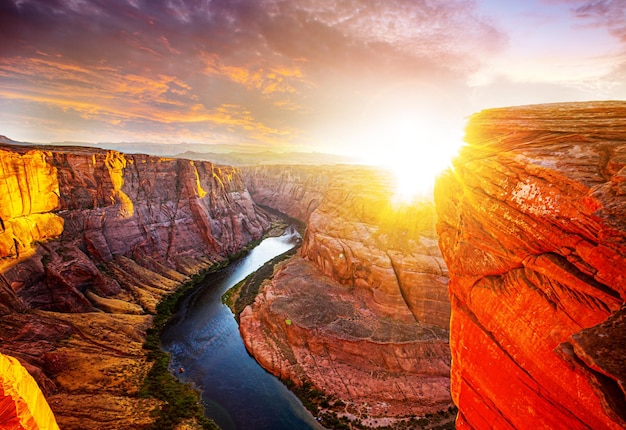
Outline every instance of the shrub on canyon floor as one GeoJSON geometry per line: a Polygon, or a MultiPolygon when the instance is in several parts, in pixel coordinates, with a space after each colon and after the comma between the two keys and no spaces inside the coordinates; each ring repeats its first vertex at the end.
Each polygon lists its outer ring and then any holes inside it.
{"type": "Polygon", "coordinates": [[[173,429],[184,420],[191,419],[195,420],[203,429],[220,429],[212,420],[205,417],[201,406],[199,400],[198,392],[188,385],[181,383],[173,376],[168,372],[169,355],[163,352],[156,355],[153,366],[145,379],[141,394],[148,394],[165,402],[159,412],[156,420],[152,426],[153,429],[173,429]]]}
{"type": "Polygon", "coordinates": [[[220,429],[215,422],[205,417],[199,401],[199,393],[190,386],[179,381],[169,372],[169,354],[160,349],[160,333],[167,322],[178,308],[182,298],[202,281],[207,274],[212,273],[222,267],[224,264],[217,264],[201,275],[193,276],[191,280],[185,284],[175,292],[163,298],[156,307],[157,312],[154,316],[153,327],[147,330],[146,339],[143,346],[148,352],[147,356],[148,360],[154,362],[143,382],[139,395],[143,397],[153,397],[162,401],[163,405],[157,412],[156,419],[151,429],[173,429],[183,421],[191,419],[205,429],[220,429]]]}

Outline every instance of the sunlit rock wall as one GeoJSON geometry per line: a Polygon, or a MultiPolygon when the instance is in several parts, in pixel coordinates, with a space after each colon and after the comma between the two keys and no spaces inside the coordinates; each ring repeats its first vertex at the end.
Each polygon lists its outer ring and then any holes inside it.
{"type": "Polygon", "coordinates": [[[20,430],[55,430],[59,429],[53,414],[47,402],[37,384],[33,378],[17,359],[0,353],[0,426],[5,429],[20,430]]]}
{"type": "Polygon", "coordinates": [[[437,245],[434,205],[429,202],[408,204],[394,201],[394,185],[387,173],[371,168],[356,166],[263,166],[244,169],[244,175],[251,194],[257,203],[272,207],[308,223],[301,253],[303,257],[309,260],[324,274],[344,285],[365,289],[369,294],[372,306],[376,306],[380,313],[448,328],[450,308],[447,292],[447,271],[437,245]]]}
{"type": "Polygon", "coordinates": [[[460,410],[456,427],[476,429],[563,428],[617,429],[626,426],[625,386],[626,376],[626,327],[623,310],[626,291],[626,102],[600,102],[545,105],[486,110],[471,117],[466,138],[468,143],[454,163],[454,169],[438,181],[436,191],[439,243],[450,274],[452,374],[452,395],[460,410]]]}
{"type": "Polygon", "coordinates": [[[51,154],[44,151],[32,151],[24,153],[19,153],[9,150],[0,149],[0,256],[14,256],[31,249],[32,242],[58,237],[63,232],[63,219],[54,213],[59,204],[59,187],[56,169],[47,160],[51,154]]]}
{"type": "Polygon", "coordinates": [[[197,272],[225,261],[229,255],[239,251],[252,240],[260,238],[270,224],[268,216],[252,202],[238,169],[216,166],[211,163],[171,159],[76,147],[41,147],[30,145],[0,145],[0,351],[16,357],[33,376],[48,399],[60,425],[63,429],[102,428],[114,429],[143,428],[153,421],[153,412],[160,404],[154,399],[142,399],[137,395],[142,380],[150,366],[142,346],[158,302],[197,272]]]}

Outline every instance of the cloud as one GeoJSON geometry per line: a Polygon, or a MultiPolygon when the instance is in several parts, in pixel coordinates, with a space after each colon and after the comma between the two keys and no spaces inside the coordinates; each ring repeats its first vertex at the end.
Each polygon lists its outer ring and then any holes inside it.
{"type": "Polygon", "coordinates": [[[601,0],[599,1],[585,2],[579,6],[575,7],[574,11],[577,17],[587,20],[590,20],[593,24],[606,27],[611,34],[626,44],[626,2],[622,0],[601,0]]]}
{"type": "MultiPolygon", "coordinates": [[[[144,128],[157,131],[160,123],[164,133],[191,133],[209,140],[229,134],[245,142],[293,143],[311,139],[320,123],[346,122],[369,102],[367,92],[403,83],[409,86],[434,86],[455,91],[468,74],[478,69],[484,56],[495,54],[503,45],[505,37],[478,14],[473,1],[391,0],[380,2],[369,0],[37,0],[1,1],[0,7],[0,98],[12,106],[19,102],[30,112],[46,112],[61,123],[64,115],[75,127],[94,128],[94,122],[101,122],[103,131],[135,130],[139,136],[144,128]],[[34,107],[44,105],[48,110],[34,107]]],[[[32,113],[28,124],[35,123],[32,113]]],[[[406,96],[420,96],[419,91],[406,96]]]]}
{"type": "Polygon", "coordinates": [[[626,43],[626,2],[622,0],[542,0],[547,3],[560,3],[570,5],[572,14],[584,25],[605,28],[612,35],[617,38],[622,42],[626,43]]]}

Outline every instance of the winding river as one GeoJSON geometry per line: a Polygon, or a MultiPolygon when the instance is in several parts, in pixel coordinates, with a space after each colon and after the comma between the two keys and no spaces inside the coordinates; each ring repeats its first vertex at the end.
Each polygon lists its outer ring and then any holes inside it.
{"type": "Polygon", "coordinates": [[[191,383],[202,390],[202,400],[206,415],[214,420],[223,430],[262,430],[322,429],[293,393],[288,390],[280,381],[261,367],[248,353],[240,336],[238,326],[230,309],[220,301],[223,293],[270,260],[295,246],[300,237],[295,228],[291,225],[282,236],[265,239],[247,255],[220,271],[208,276],[200,287],[184,299],[179,310],[162,333],[162,348],[171,353],[171,365],[173,369],[184,369],[183,373],[175,372],[181,381],[191,383]]]}

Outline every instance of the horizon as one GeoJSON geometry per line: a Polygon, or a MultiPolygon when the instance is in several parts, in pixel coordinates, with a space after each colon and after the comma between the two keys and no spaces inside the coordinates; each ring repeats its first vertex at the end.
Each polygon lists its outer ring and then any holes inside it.
{"type": "Polygon", "coordinates": [[[22,0],[0,4],[0,110],[0,133],[17,141],[37,143],[74,142],[92,143],[219,144],[247,145],[273,151],[313,151],[378,160],[392,152],[411,155],[442,146],[450,153],[459,145],[468,115],[489,108],[559,102],[626,99],[626,5],[619,1],[535,0],[523,4],[490,0],[441,2],[398,0],[375,4],[361,0],[345,3],[300,0],[147,2],[118,0],[109,2],[22,0]]]}

